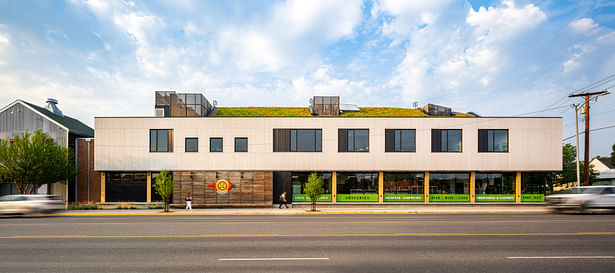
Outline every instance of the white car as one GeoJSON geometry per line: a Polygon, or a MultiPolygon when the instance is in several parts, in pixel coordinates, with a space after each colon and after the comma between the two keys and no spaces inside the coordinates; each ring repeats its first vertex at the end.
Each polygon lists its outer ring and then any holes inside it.
{"type": "Polygon", "coordinates": [[[47,195],[8,195],[0,197],[0,214],[48,214],[57,212],[65,209],[64,201],[55,196],[47,195]]]}
{"type": "Polygon", "coordinates": [[[592,209],[615,209],[615,186],[587,186],[585,187],[573,188],[571,193],[563,194],[556,194],[545,197],[548,207],[556,211],[561,211],[569,209],[573,209],[581,212],[585,212],[592,209]]]}

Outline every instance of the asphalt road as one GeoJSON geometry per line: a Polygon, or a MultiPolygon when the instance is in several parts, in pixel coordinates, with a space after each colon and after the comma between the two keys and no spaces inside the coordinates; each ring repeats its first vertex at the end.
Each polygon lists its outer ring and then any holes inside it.
{"type": "Polygon", "coordinates": [[[615,268],[615,215],[489,214],[345,214],[341,215],[226,215],[79,216],[0,218],[0,271],[5,272],[613,272],[615,268]]]}

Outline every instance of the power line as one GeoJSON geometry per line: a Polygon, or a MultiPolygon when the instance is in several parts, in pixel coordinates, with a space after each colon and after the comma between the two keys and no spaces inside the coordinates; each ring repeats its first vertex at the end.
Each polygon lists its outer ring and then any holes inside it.
{"type": "MultiPolygon", "coordinates": [[[[588,131],[596,131],[605,129],[614,128],[615,128],[615,125],[610,125],[612,126],[608,126],[599,128],[592,129],[588,131]]],[[[576,136],[576,135],[576,134],[569,137],[563,139],[562,141],[565,141],[576,136]]],[[[579,135],[581,135],[585,133],[584,130],[583,132],[579,132],[579,135]]]]}

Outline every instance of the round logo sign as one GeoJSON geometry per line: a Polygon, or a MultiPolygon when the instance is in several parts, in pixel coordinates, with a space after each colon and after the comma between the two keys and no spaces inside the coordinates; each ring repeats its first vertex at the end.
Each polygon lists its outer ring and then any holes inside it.
{"type": "Polygon", "coordinates": [[[229,189],[233,188],[232,187],[232,184],[226,180],[222,179],[221,179],[217,181],[215,185],[216,192],[219,194],[224,194],[228,193],[229,189]]]}

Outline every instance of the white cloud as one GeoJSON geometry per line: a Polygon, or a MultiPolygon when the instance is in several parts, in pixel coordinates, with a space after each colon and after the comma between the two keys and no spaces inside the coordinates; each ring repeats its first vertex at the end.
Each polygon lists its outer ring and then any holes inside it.
{"type": "Polygon", "coordinates": [[[528,4],[521,8],[517,8],[514,1],[503,1],[501,7],[490,7],[486,9],[481,6],[478,11],[470,10],[466,21],[469,25],[475,27],[475,31],[479,39],[485,38],[486,35],[492,39],[501,41],[513,38],[527,30],[532,28],[541,23],[547,18],[544,12],[536,6],[532,4],[528,4]]]}
{"type": "Polygon", "coordinates": [[[597,29],[598,28],[598,24],[594,22],[595,21],[591,18],[581,18],[570,23],[569,26],[576,34],[590,35],[594,33],[597,29]]]}

